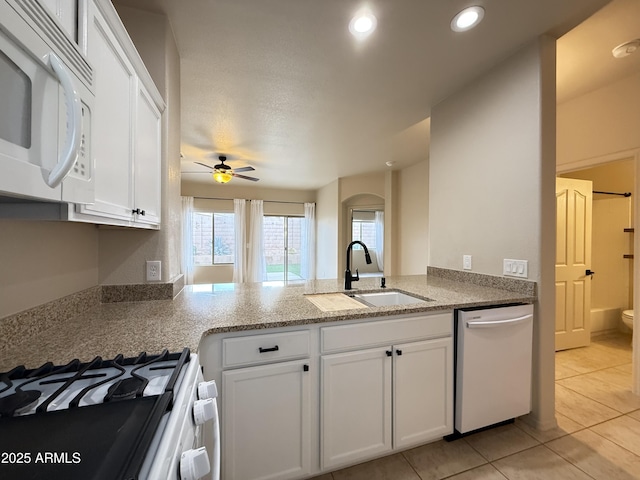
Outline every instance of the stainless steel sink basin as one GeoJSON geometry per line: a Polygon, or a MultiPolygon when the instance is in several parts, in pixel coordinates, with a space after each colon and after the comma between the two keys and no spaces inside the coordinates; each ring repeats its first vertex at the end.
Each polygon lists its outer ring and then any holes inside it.
{"type": "Polygon", "coordinates": [[[366,305],[373,307],[388,306],[405,305],[425,303],[431,300],[396,291],[387,291],[383,292],[376,292],[351,294],[350,296],[355,299],[366,305]]]}

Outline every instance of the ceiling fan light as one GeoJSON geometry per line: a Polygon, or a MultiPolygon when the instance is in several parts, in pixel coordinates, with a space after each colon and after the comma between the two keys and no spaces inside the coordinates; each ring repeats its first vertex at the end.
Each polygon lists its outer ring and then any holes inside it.
{"type": "Polygon", "coordinates": [[[217,171],[213,173],[213,177],[215,181],[219,183],[224,184],[228,182],[232,179],[232,175],[228,173],[219,171],[217,171]]]}

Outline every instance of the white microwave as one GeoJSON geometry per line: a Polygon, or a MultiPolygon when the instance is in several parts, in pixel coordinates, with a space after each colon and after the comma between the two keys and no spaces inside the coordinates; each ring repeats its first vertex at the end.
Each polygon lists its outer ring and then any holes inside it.
{"type": "Polygon", "coordinates": [[[91,154],[91,112],[93,107],[92,70],[76,43],[70,39],[57,19],[51,17],[47,10],[36,0],[0,0],[0,197],[16,197],[25,199],[77,203],[94,203],[93,161],[91,154]]]}

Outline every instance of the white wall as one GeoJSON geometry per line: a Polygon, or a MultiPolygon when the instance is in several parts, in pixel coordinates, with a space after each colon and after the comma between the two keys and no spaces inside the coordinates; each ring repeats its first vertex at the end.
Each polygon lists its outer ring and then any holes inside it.
{"type": "Polygon", "coordinates": [[[557,160],[559,166],[582,160],[589,159],[640,148],[640,72],[631,76],[584,95],[558,105],[557,110],[557,160]]]}
{"type": "Polygon", "coordinates": [[[462,270],[462,254],[473,254],[473,270],[481,273],[501,275],[504,257],[529,260],[529,278],[538,282],[538,298],[534,331],[533,402],[532,422],[543,429],[555,425],[554,398],[554,329],[555,298],[554,294],[555,192],[555,45],[553,40],[542,37],[432,109],[429,184],[429,230],[430,242],[429,265],[462,270]]]}

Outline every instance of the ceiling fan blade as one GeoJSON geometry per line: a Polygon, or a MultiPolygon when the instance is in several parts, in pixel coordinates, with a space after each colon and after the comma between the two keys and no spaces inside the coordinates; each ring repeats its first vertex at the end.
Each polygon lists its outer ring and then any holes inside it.
{"type": "Polygon", "coordinates": [[[244,176],[246,175],[240,175],[235,173],[231,173],[232,176],[248,180],[256,182],[257,181],[259,181],[259,179],[254,177],[244,176]]]}
{"type": "Polygon", "coordinates": [[[193,162],[195,163],[202,166],[206,167],[212,170],[213,170],[213,167],[203,163],[199,162],[193,162]]]}
{"type": "Polygon", "coordinates": [[[247,166],[243,167],[237,168],[233,168],[231,169],[235,172],[243,172],[252,171],[256,170],[252,167],[250,166],[247,166]]]}

